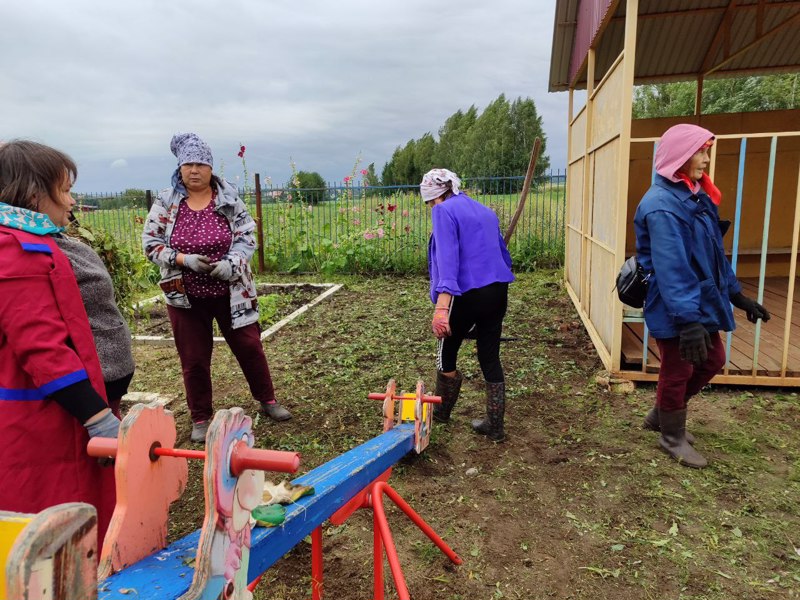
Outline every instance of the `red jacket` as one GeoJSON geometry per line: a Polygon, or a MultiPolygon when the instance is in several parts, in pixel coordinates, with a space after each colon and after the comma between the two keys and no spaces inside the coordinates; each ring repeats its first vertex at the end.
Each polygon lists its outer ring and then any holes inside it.
{"type": "Polygon", "coordinates": [[[98,528],[101,541],[115,504],[113,469],[101,466],[85,452],[89,436],[81,423],[54,401],[44,398],[51,393],[88,378],[96,391],[105,399],[104,382],[91,331],[73,271],[67,258],[48,235],[40,236],[0,226],[0,509],[33,513],[59,503],[77,501],[90,503],[98,509],[98,528]]]}

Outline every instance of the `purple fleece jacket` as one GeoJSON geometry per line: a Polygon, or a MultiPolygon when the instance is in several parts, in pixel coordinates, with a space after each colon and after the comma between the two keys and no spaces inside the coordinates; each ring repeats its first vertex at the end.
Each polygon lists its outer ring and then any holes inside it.
{"type": "Polygon", "coordinates": [[[430,299],[435,303],[440,293],[446,292],[458,297],[467,291],[498,282],[511,283],[515,278],[511,271],[512,261],[499,229],[499,220],[493,211],[462,192],[433,207],[432,212],[433,231],[429,242],[428,259],[430,278],[430,299]]]}

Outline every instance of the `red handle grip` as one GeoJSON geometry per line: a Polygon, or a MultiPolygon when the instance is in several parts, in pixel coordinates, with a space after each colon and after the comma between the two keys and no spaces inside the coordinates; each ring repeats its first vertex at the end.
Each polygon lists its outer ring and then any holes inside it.
{"type": "MultiPolygon", "coordinates": [[[[237,476],[247,469],[293,473],[298,470],[300,462],[300,454],[295,452],[279,451],[251,448],[244,442],[238,442],[231,456],[231,471],[237,476]]],[[[96,437],[90,439],[87,445],[87,452],[90,456],[100,458],[116,458],[118,447],[118,441],[114,438],[106,438],[96,437]]],[[[191,459],[205,459],[207,453],[203,451],[169,448],[165,448],[155,445],[151,450],[151,456],[167,456],[191,459]]]]}
{"type": "Polygon", "coordinates": [[[231,458],[231,472],[237,476],[247,469],[293,473],[298,470],[300,462],[300,454],[295,452],[249,448],[245,442],[239,442],[234,449],[231,458]]]}
{"type": "MultiPolygon", "coordinates": [[[[422,402],[425,403],[438,404],[442,402],[441,397],[433,395],[424,395],[422,398],[422,402]]],[[[378,400],[382,401],[386,399],[386,393],[369,393],[367,397],[372,400],[378,400]]],[[[403,395],[394,395],[392,399],[401,401],[406,400],[412,400],[415,398],[408,398],[403,395]]]]}

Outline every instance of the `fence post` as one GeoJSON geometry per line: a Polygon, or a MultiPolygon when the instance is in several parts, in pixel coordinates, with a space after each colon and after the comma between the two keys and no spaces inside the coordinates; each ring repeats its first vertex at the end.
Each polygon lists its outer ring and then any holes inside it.
{"type": "Polygon", "coordinates": [[[256,212],[257,233],[258,273],[264,273],[265,269],[264,260],[264,243],[263,226],[262,203],[262,197],[259,173],[255,173],[256,212]]]}
{"type": "Polygon", "coordinates": [[[152,193],[150,189],[146,190],[146,202],[148,213],[152,207],[153,200],[152,199],[152,193]]]}

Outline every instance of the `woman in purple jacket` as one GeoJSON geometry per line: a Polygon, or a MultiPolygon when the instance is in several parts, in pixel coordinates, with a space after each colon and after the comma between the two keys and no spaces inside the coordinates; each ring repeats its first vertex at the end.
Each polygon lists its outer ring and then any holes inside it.
{"type": "Polygon", "coordinates": [[[435,405],[433,417],[440,422],[447,422],[459,395],[462,378],[456,367],[457,355],[462,342],[474,326],[478,359],[486,382],[487,398],[487,418],[472,421],[473,430],[495,441],[504,440],[505,384],[499,349],[503,318],[507,308],[508,284],[515,280],[511,270],[512,261],[499,229],[499,220],[493,211],[458,190],[461,183],[455,173],[445,169],[434,169],[425,174],[420,185],[422,199],[432,208],[433,231],[429,242],[428,259],[431,299],[435,306],[431,329],[438,340],[436,395],[442,396],[442,404],[435,405]]]}

